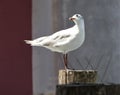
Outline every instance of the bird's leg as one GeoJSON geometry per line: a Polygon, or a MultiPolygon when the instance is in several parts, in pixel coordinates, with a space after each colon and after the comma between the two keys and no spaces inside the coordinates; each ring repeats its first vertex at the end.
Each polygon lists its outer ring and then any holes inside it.
{"type": "Polygon", "coordinates": [[[63,56],[64,64],[65,70],[66,68],[65,64],[66,62],[65,57],[65,53],[63,56]]]}
{"type": "Polygon", "coordinates": [[[63,56],[65,69],[68,69],[68,63],[67,58],[67,54],[64,54],[63,56]]]}
{"type": "Polygon", "coordinates": [[[68,62],[67,58],[68,60],[67,55],[66,53],[65,56],[66,63],[65,64],[67,70],[68,68],[68,62]]]}
{"type": "Polygon", "coordinates": [[[65,82],[67,85],[68,81],[67,83],[68,75],[68,63],[67,58],[67,54],[64,54],[63,57],[64,61],[65,71],[66,72],[65,75],[65,82]]]}

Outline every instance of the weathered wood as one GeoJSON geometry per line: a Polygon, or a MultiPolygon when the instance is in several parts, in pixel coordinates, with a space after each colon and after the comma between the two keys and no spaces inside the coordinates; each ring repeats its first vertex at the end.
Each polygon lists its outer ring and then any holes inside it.
{"type": "Polygon", "coordinates": [[[97,75],[97,71],[91,70],[59,70],[58,83],[59,84],[65,84],[80,83],[95,83],[97,75]]]}
{"type": "Polygon", "coordinates": [[[86,83],[88,84],[73,84],[61,85],[57,85],[56,90],[56,95],[120,95],[120,91],[119,88],[120,90],[120,85],[109,85],[99,84],[95,84],[89,83],[91,84],[86,83]]]}

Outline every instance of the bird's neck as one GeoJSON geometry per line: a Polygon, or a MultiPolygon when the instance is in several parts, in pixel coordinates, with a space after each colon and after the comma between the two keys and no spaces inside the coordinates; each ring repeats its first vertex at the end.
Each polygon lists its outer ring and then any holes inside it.
{"type": "Polygon", "coordinates": [[[84,32],[85,30],[84,19],[79,20],[81,21],[75,22],[75,24],[77,27],[79,31],[80,32],[84,32]]]}

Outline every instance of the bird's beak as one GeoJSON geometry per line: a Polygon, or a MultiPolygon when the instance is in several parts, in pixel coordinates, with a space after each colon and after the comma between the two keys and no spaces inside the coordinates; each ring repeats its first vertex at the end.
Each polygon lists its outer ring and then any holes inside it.
{"type": "Polygon", "coordinates": [[[70,18],[68,19],[72,21],[76,19],[72,17],[70,17],[70,18]]]}

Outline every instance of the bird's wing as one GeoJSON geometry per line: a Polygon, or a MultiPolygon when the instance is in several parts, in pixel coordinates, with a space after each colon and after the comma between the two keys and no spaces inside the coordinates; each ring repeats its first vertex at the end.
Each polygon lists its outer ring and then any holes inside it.
{"type": "Polygon", "coordinates": [[[68,43],[75,38],[75,35],[67,34],[66,35],[62,35],[59,39],[57,39],[55,44],[52,46],[57,47],[62,46],[68,43]]]}
{"type": "Polygon", "coordinates": [[[75,38],[76,34],[74,34],[74,31],[68,30],[70,31],[66,30],[64,30],[55,35],[54,40],[53,38],[54,44],[54,45],[52,46],[57,47],[64,45],[68,43],[75,38]],[[72,33],[73,33],[73,34],[72,35],[72,33]]]}
{"type": "Polygon", "coordinates": [[[62,31],[59,31],[49,36],[41,42],[41,45],[44,46],[54,46],[59,44],[57,43],[65,43],[63,42],[68,41],[68,38],[70,41],[71,35],[68,31],[64,30],[60,30],[62,31]]]}

